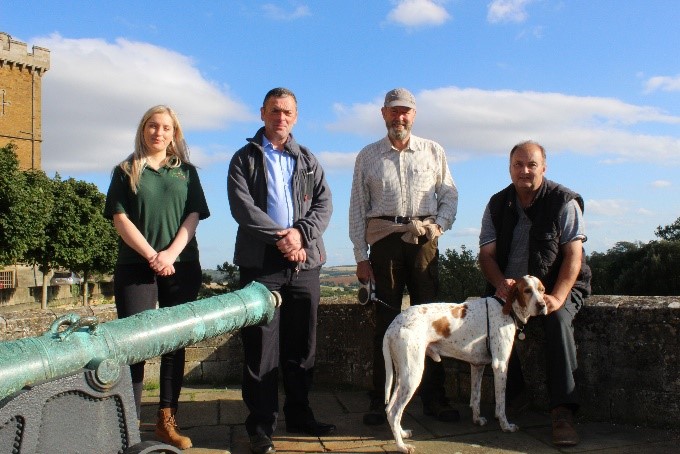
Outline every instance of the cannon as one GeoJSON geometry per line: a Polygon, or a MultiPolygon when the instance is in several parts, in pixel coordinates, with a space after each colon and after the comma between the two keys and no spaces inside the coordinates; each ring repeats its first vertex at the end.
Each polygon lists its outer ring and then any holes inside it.
{"type": "Polygon", "coordinates": [[[48,331],[41,336],[0,342],[0,453],[113,453],[136,454],[158,452],[179,452],[174,447],[150,441],[141,442],[128,366],[241,328],[270,322],[281,297],[258,283],[253,283],[240,290],[172,307],[145,311],[130,317],[99,324],[96,317],[81,317],[76,314],[67,314],[54,321],[48,331]]]}

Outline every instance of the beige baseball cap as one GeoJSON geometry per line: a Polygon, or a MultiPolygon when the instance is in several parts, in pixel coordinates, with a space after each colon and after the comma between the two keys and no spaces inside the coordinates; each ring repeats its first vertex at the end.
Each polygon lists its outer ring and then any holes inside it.
{"type": "Polygon", "coordinates": [[[385,96],[384,107],[394,107],[398,106],[411,108],[414,109],[416,108],[416,103],[414,95],[408,90],[404,88],[396,88],[387,92],[385,96]]]}

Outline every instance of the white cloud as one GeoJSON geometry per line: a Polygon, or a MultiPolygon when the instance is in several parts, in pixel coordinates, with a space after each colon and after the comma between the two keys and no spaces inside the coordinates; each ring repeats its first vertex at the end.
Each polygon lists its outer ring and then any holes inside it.
{"type": "Polygon", "coordinates": [[[56,171],[61,173],[109,170],[131,152],[138,122],[148,108],[157,104],[169,104],[178,114],[185,133],[190,130],[224,129],[230,122],[251,120],[253,116],[243,104],[230,97],[225,89],[204,78],[196,68],[191,58],[167,49],[145,43],[118,39],[113,43],[98,39],[68,39],[56,34],[48,37],[34,38],[37,44],[51,50],[51,68],[42,78],[42,115],[43,133],[42,166],[49,176],[56,171]]]}
{"type": "Polygon", "coordinates": [[[449,20],[450,15],[442,5],[443,1],[429,0],[399,0],[394,8],[388,13],[387,20],[409,27],[416,27],[430,25],[440,25],[449,20]]]}
{"type": "Polygon", "coordinates": [[[658,188],[662,188],[671,187],[672,185],[672,183],[670,181],[666,180],[656,180],[651,183],[652,188],[653,187],[658,188]]]}
{"type": "Polygon", "coordinates": [[[597,215],[609,217],[618,217],[623,215],[627,212],[630,205],[631,205],[630,201],[610,199],[605,199],[597,200],[591,199],[586,201],[585,202],[585,211],[591,215],[597,215]]]}
{"type": "Polygon", "coordinates": [[[655,215],[655,212],[652,211],[648,209],[641,207],[636,210],[636,213],[641,216],[646,217],[650,217],[655,215]]]}
{"type": "MultiPolygon", "coordinates": [[[[478,238],[480,233],[480,228],[464,227],[462,228],[458,228],[454,229],[451,235],[457,237],[469,237],[478,238]]],[[[476,246],[476,244],[473,245],[476,246]]]]}
{"type": "Polygon", "coordinates": [[[645,93],[650,93],[659,90],[669,92],[673,92],[680,91],[680,75],[674,77],[666,76],[657,76],[649,78],[645,84],[645,93]]]}
{"type": "Polygon", "coordinates": [[[287,21],[294,20],[311,15],[309,8],[305,5],[301,5],[297,6],[291,11],[287,11],[277,5],[269,3],[262,6],[262,8],[270,19],[282,21],[287,21]]]}
{"type": "Polygon", "coordinates": [[[528,16],[525,8],[533,0],[494,0],[488,5],[487,20],[492,23],[509,22],[524,22],[528,16]]]}
{"type": "Polygon", "coordinates": [[[343,152],[322,151],[315,154],[324,169],[327,171],[335,169],[344,169],[353,168],[358,152],[349,153],[343,152]]]}
{"type": "MultiPolygon", "coordinates": [[[[512,145],[522,140],[531,139],[541,142],[551,153],[568,151],[581,154],[596,155],[613,162],[646,161],[660,162],[667,166],[680,166],[680,139],[676,136],[651,135],[639,133],[634,129],[642,125],[667,124],[680,125],[680,117],[669,115],[655,108],[630,104],[611,98],[570,96],[565,94],[524,91],[467,89],[445,87],[416,93],[418,108],[413,130],[416,135],[431,138],[439,142],[449,151],[451,161],[482,155],[504,155],[512,145]],[[656,150],[652,155],[648,150],[656,150]]],[[[327,126],[330,130],[375,137],[386,133],[380,114],[381,98],[376,97],[372,102],[347,106],[338,103],[333,107],[338,120],[327,126]]]]}

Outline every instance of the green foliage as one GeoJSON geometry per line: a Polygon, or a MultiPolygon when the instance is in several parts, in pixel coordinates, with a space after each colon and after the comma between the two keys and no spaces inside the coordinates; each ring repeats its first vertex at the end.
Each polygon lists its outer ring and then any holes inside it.
{"type": "Polygon", "coordinates": [[[680,218],[677,218],[674,223],[663,227],[659,226],[657,228],[655,231],[655,235],[659,238],[663,240],[670,241],[680,241],[680,218]]]}
{"type": "Polygon", "coordinates": [[[42,247],[46,240],[44,229],[49,219],[53,199],[49,180],[42,171],[20,171],[14,145],[10,144],[0,149],[0,245],[0,265],[7,265],[23,261],[28,251],[42,247]]]}
{"type": "Polygon", "coordinates": [[[230,292],[238,288],[239,281],[239,277],[238,266],[234,264],[230,264],[227,260],[221,265],[217,265],[217,271],[221,272],[227,275],[227,278],[221,283],[228,287],[230,292]]]}
{"type": "Polygon", "coordinates": [[[49,184],[52,193],[53,205],[44,229],[45,237],[44,243],[29,250],[26,257],[29,263],[36,264],[43,273],[47,274],[51,270],[57,268],[71,269],[87,275],[93,272],[106,273],[112,271],[115,260],[117,237],[115,230],[110,222],[103,217],[104,197],[93,184],[73,179],[62,181],[58,174],[49,184]]]}
{"type": "Polygon", "coordinates": [[[469,297],[481,296],[485,290],[486,282],[484,277],[478,265],[478,258],[462,244],[460,254],[454,249],[448,249],[439,257],[439,270],[440,282],[439,297],[443,300],[457,302],[463,301],[469,297]]]}
{"type": "Polygon", "coordinates": [[[71,179],[62,182],[75,197],[71,204],[70,216],[74,224],[80,224],[80,227],[76,233],[80,235],[78,248],[71,248],[65,262],[62,266],[82,273],[86,280],[92,273],[107,274],[113,272],[118,251],[118,235],[112,222],[104,217],[105,195],[101,193],[94,184],[71,179]]]}
{"type": "Polygon", "coordinates": [[[594,252],[589,256],[587,260],[592,272],[593,278],[591,284],[592,293],[595,294],[605,295],[620,294],[617,289],[617,282],[623,269],[631,267],[637,259],[637,252],[645,246],[639,242],[618,242],[610,249],[605,253],[594,252]]]}
{"type": "Polygon", "coordinates": [[[356,299],[357,295],[357,286],[332,286],[320,285],[320,297],[345,297],[353,299],[356,299]]]}
{"type": "Polygon", "coordinates": [[[199,299],[227,293],[231,292],[238,289],[239,281],[238,266],[231,264],[226,260],[222,265],[217,265],[217,271],[226,275],[227,278],[213,284],[213,277],[209,274],[204,272],[202,275],[202,280],[203,284],[199,292],[199,299]]]}
{"type": "Polygon", "coordinates": [[[618,243],[605,253],[594,253],[587,259],[593,274],[592,286],[593,294],[665,296],[680,294],[680,241],[653,241],[647,244],[623,242],[618,243]]]}
{"type": "MultiPolygon", "coordinates": [[[[111,222],[103,217],[105,198],[94,184],[70,178],[63,182],[58,174],[52,180],[41,171],[20,171],[14,148],[11,144],[0,149],[0,244],[4,244],[0,252],[0,263],[5,265],[20,262],[37,265],[43,274],[47,275],[54,268],[64,268],[79,272],[87,279],[92,274],[108,274],[113,270],[117,253],[118,236],[111,222]]],[[[43,288],[43,301],[46,301],[46,288],[43,288]]]]}

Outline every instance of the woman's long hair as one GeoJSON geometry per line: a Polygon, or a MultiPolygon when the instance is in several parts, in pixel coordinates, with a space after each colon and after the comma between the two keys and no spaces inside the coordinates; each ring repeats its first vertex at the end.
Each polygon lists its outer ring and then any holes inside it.
{"type": "Polygon", "coordinates": [[[118,165],[129,178],[131,190],[136,194],[138,189],[142,172],[147,163],[147,149],[144,140],[144,131],[146,124],[151,117],[158,113],[166,113],[171,117],[173,124],[173,139],[166,149],[167,156],[162,165],[169,167],[178,167],[183,163],[190,164],[189,157],[189,150],[183,135],[182,129],[176,114],[170,107],[163,105],[157,105],[147,110],[140,121],[136,133],[134,152],[118,165]]]}

